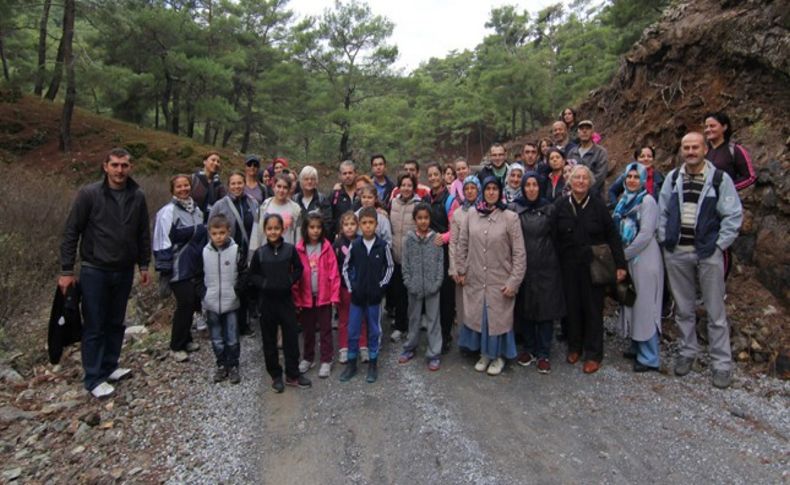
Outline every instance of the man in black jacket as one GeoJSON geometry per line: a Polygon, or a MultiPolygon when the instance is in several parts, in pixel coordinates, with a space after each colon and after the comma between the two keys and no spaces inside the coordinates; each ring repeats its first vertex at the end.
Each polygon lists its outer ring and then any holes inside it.
{"type": "Polygon", "coordinates": [[[85,388],[98,398],[109,396],[115,389],[107,381],[118,381],[131,371],[117,367],[124,336],[126,307],[134,276],[134,264],[139,265],[141,285],[146,286],[150,282],[148,270],[151,247],[149,216],[144,194],[136,183],[129,177],[132,167],[130,154],[126,150],[117,148],[110,151],[103,163],[104,180],[81,187],[73,204],[65,226],[61,248],[61,274],[57,284],[64,293],[75,283],[74,268],[78,244],[80,255],[80,283],[82,294],[83,329],[81,346],[85,388]]]}

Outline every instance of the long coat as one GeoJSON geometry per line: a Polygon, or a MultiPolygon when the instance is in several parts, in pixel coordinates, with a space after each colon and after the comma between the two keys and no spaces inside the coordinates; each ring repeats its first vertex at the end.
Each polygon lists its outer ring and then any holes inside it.
{"type": "Polygon", "coordinates": [[[415,230],[416,224],[412,216],[413,210],[416,205],[421,199],[416,194],[408,201],[404,201],[399,195],[394,198],[391,203],[390,214],[390,219],[392,235],[392,255],[396,264],[400,264],[402,260],[402,249],[404,240],[409,231],[415,230]]]}
{"type": "Polygon", "coordinates": [[[512,330],[515,299],[506,297],[501,291],[504,286],[517,290],[525,274],[527,262],[523,238],[517,213],[507,210],[496,209],[487,216],[483,216],[474,209],[469,209],[467,218],[460,235],[456,258],[456,270],[459,275],[465,275],[463,298],[465,313],[463,323],[471,329],[480,332],[484,305],[486,305],[488,321],[488,333],[492,336],[501,335],[512,330]]]}
{"type": "Polygon", "coordinates": [[[622,335],[637,341],[646,341],[653,337],[656,331],[661,332],[661,316],[664,273],[662,256],[657,242],[656,235],[658,220],[658,207],[654,198],[647,194],[638,207],[640,223],[640,229],[634,240],[623,250],[628,264],[628,269],[635,286],[637,297],[633,307],[622,307],[620,314],[620,327],[622,335]]]}
{"type": "Polygon", "coordinates": [[[516,205],[515,209],[519,216],[525,244],[526,253],[530,266],[521,285],[522,316],[527,320],[540,321],[554,320],[565,316],[565,300],[560,266],[554,242],[554,235],[552,218],[556,207],[549,204],[538,208],[529,208],[516,205]]]}
{"type": "MultiPolygon", "coordinates": [[[[456,261],[457,255],[457,249],[460,236],[462,229],[466,223],[469,214],[472,209],[464,210],[461,206],[454,211],[450,224],[450,238],[448,246],[449,263],[448,276],[452,277],[457,275],[456,261]]],[[[455,284],[456,321],[460,323],[464,323],[463,286],[455,284]]]]}

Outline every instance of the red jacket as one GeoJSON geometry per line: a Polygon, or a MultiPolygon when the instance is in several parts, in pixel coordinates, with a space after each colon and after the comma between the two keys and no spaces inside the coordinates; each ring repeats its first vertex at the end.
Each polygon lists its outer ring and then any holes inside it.
{"type": "MultiPolygon", "coordinates": [[[[318,289],[316,306],[321,306],[339,303],[340,281],[337,259],[330,242],[324,238],[322,244],[318,264],[318,289]]],[[[305,247],[305,240],[296,243],[296,250],[304,269],[301,278],[292,288],[293,301],[297,307],[308,308],[313,307],[310,263],[305,247]]]]}

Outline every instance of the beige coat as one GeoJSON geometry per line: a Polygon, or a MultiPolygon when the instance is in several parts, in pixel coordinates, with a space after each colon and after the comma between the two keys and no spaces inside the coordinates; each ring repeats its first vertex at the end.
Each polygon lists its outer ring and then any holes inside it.
{"type": "Polygon", "coordinates": [[[517,291],[526,271],[526,255],[524,242],[518,215],[512,211],[496,209],[487,217],[483,217],[474,209],[469,209],[466,222],[462,228],[459,239],[456,256],[456,270],[459,275],[465,275],[463,294],[463,304],[465,312],[463,323],[471,329],[480,332],[483,313],[483,303],[487,304],[488,332],[492,337],[512,331],[515,297],[509,298],[502,293],[502,288],[506,286],[517,291]]]}
{"type": "Polygon", "coordinates": [[[416,224],[413,218],[413,211],[415,206],[421,199],[415,194],[408,202],[404,202],[399,195],[392,200],[390,211],[390,221],[392,232],[392,255],[394,260],[397,264],[401,264],[402,260],[402,251],[404,238],[409,232],[416,229],[416,224]]]}
{"type": "MultiPolygon", "coordinates": [[[[451,277],[456,276],[456,260],[457,248],[461,231],[466,222],[469,212],[474,208],[470,208],[466,211],[461,206],[453,212],[453,216],[450,222],[450,239],[448,247],[448,254],[449,262],[448,275],[451,277]]],[[[460,323],[464,323],[463,286],[455,284],[455,291],[456,313],[456,321],[460,323]]]]}

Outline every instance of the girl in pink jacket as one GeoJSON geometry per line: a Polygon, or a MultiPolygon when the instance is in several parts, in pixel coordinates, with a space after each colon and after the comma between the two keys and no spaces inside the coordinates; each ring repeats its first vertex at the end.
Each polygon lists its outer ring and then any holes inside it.
{"type": "Polygon", "coordinates": [[[316,327],[320,333],[320,359],[319,378],[329,377],[333,358],[333,348],[331,319],[332,305],[338,305],[340,298],[340,279],[336,257],[331,244],[324,236],[321,213],[309,212],[302,223],[302,239],[295,247],[304,268],[301,279],[293,286],[292,292],[303,330],[303,359],[299,365],[299,371],[303,374],[314,366],[316,327]]]}

